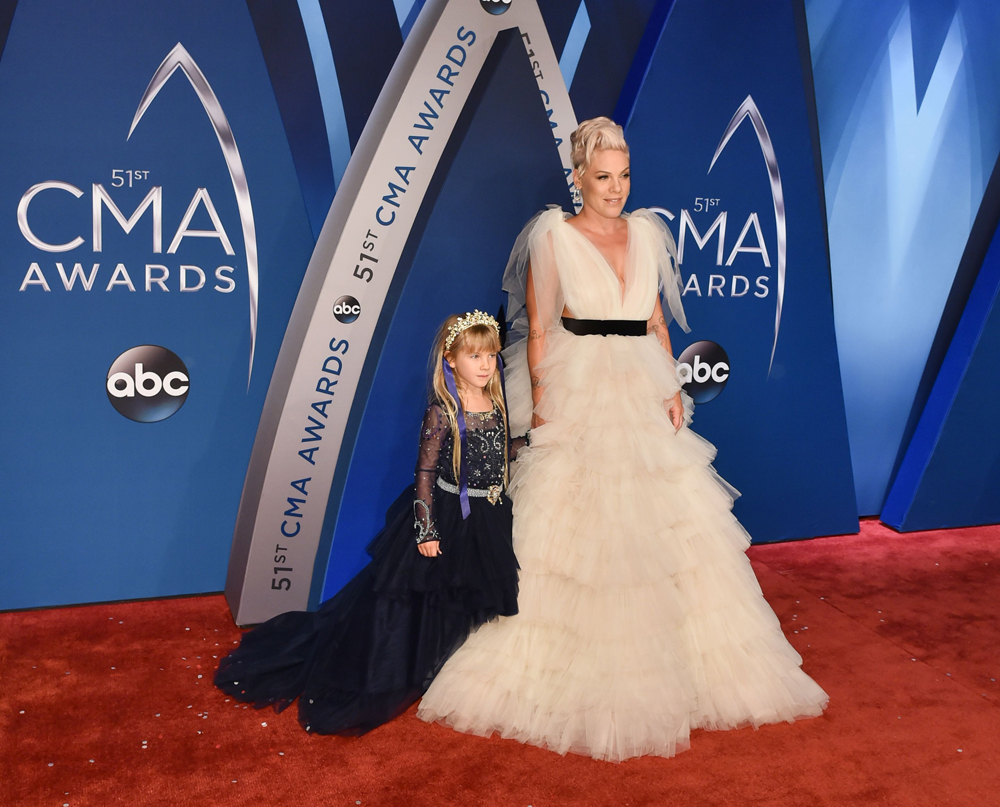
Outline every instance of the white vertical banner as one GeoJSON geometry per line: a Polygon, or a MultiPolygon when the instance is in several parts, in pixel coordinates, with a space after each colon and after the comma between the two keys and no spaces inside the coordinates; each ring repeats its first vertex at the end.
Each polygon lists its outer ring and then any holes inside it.
{"type": "Polygon", "coordinates": [[[518,28],[547,112],[564,170],[571,170],[569,135],[576,125],[574,112],[536,0],[428,0],[405,42],[348,165],[308,266],[271,380],[244,487],[235,530],[226,587],[227,598],[238,624],[254,624],[286,611],[306,608],[330,491],[359,380],[392,279],[434,172],[499,31],[518,28]]]}

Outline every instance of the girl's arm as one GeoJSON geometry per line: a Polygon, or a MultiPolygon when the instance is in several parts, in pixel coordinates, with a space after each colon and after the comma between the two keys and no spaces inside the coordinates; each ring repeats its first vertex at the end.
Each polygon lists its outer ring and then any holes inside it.
{"type": "MultiPolygon", "coordinates": [[[[672,358],[673,356],[667,323],[664,316],[660,299],[657,295],[653,313],[647,324],[647,334],[654,334],[661,345],[672,358]]],[[[679,390],[667,403],[668,413],[675,430],[679,430],[683,422],[684,410],[679,390]]]]}
{"type": "Polygon", "coordinates": [[[437,467],[442,443],[449,427],[446,415],[437,404],[431,404],[426,410],[421,429],[420,445],[415,473],[414,524],[417,546],[420,553],[428,557],[436,557],[440,552],[440,537],[436,529],[433,518],[433,493],[437,475],[437,467]]]}
{"type": "Polygon", "coordinates": [[[544,421],[537,413],[542,396],[541,375],[537,368],[545,354],[545,332],[541,324],[534,292],[534,286],[531,267],[529,262],[526,279],[525,304],[529,328],[527,350],[527,360],[531,385],[533,408],[531,424],[533,428],[543,425],[544,421]]]}

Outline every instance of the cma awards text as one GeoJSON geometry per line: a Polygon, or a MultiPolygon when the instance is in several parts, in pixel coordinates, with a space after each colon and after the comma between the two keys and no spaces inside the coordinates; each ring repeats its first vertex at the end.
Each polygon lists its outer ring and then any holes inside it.
{"type": "MultiPolygon", "coordinates": [[[[749,214],[727,257],[726,242],[728,212],[722,209],[704,234],[700,232],[688,209],[681,209],[677,241],[678,263],[682,267],[685,262],[685,251],[690,252],[691,240],[699,252],[704,251],[712,238],[716,237],[715,265],[730,267],[743,254],[759,255],[765,269],[772,266],[758,215],[755,211],[749,214]],[[748,240],[752,229],[754,235],[748,240]]],[[[690,294],[697,296],[744,297],[753,288],[752,297],[764,298],[769,295],[769,275],[758,275],[752,283],[750,278],[741,274],[733,274],[728,278],[722,274],[709,274],[707,278],[692,271],[685,279],[682,296],[690,294]]],[[[717,198],[697,197],[694,208],[696,212],[706,212],[711,208],[717,208],[721,200],[717,198]]],[[[651,208],[672,222],[677,217],[671,212],[663,208],[651,208]]]]}
{"type": "MultiPolygon", "coordinates": [[[[460,26],[455,34],[460,43],[452,44],[445,53],[432,85],[427,89],[427,99],[422,102],[423,111],[418,111],[411,128],[417,131],[406,136],[413,151],[413,161],[418,162],[428,142],[434,137],[435,123],[440,118],[439,111],[444,110],[447,97],[455,86],[455,81],[461,74],[468,55],[466,48],[471,48],[476,40],[475,32],[460,26]]],[[[374,213],[375,221],[382,227],[390,227],[396,221],[396,210],[401,207],[401,195],[406,193],[410,174],[418,169],[416,165],[396,165],[394,171],[402,185],[393,180],[387,182],[388,193],[382,197],[383,204],[377,207],[374,213]]]]}
{"type": "MultiPolygon", "coordinates": [[[[180,264],[173,268],[159,263],[146,263],[143,270],[129,269],[122,263],[109,262],[102,276],[100,262],[93,262],[87,271],[79,261],[68,272],[62,261],[43,268],[39,262],[32,262],[23,276],[19,292],[35,287],[48,292],[57,287],[56,274],[66,292],[78,288],[90,293],[96,287],[109,292],[119,287],[134,293],[139,287],[147,291],[168,291],[196,292],[206,287],[209,275],[198,265],[180,264]]],[[[91,190],[91,246],[93,254],[104,252],[105,210],[128,236],[148,211],[151,222],[151,253],[163,253],[163,186],[154,185],[131,214],[126,216],[101,183],[93,183],[91,190]]],[[[31,221],[31,207],[36,197],[46,194],[46,211],[64,208],[57,202],[61,193],[80,199],[85,192],[71,183],[53,180],[35,184],[22,195],[17,207],[17,222],[22,235],[32,246],[46,253],[63,253],[83,247],[87,240],[80,234],[66,233],[68,239],[55,244],[39,236],[31,221]]],[[[207,189],[203,187],[195,191],[167,247],[166,254],[175,254],[181,247],[185,238],[208,238],[217,240],[227,256],[235,256],[235,250],[207,189]],[[211,222],[211,229],[191,228],[191,222],[201,209],[211,222]]],[[[226,295],[237,287],[232,275],[236,270],[234,266],[222,265],[210,271],[216,281],[210,288],[226,295]]],[[[52,221],[43,221],[43,232],[53,232],[52,221]]],[[[135,171],[130,179],[148,176],[149,171],[135,171]]],[[[115,185],[122,178],[115,176],[115,185]]]]}
{"type": "MultiPolygon", "coordinates": [[[[305,411],[305,418],[298,456],[309,466],[316,466],[316,455],[324,446],[326,422],[329,416],[327,410],[331,404],[344,366],[343,357],[347,355],[350,345],[348,340],[335,337],[330,340],[329,351],[319,370],[315,387],[315,395],[305,411]]],[[[298,551],[296,537],[302,529],[302,519],[308,515],[323,518],[321,513],[308,513],[302,506],[308,506],[309,498],[308,483],[312,480],[310,476],[289,481],[290,492],[281,506],[286,506],[279,528],[281,536],[275,550],[275,563],[284,563],[298,551]]],[[[270,588],[279,591],[289,591],[292,586],[292,579],[281,574],[295,570],[293,566],[275,567],[270,588]]],[[[335,445],[331,450],[338,451],[339,445],[335,445]]]]}

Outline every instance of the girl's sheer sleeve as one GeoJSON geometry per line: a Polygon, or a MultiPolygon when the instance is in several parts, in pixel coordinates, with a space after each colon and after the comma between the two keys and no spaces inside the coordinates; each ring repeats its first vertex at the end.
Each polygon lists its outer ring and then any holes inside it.
{"type": "Polygon", "coordinates": [[[438,404],[434,403],[429,406],[425,412],[421,430],[418,458],[415,470],[415,495],[413,504],[416,539],[417,543],[441,540],[434,525],[433,503],[433,494],[437,473],[437,467],[443,441],[449,427],[446,415],[438,404]]]}

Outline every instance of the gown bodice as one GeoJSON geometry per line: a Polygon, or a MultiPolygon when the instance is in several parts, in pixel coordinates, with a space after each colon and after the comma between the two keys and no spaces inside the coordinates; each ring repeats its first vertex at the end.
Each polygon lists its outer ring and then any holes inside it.
{"type": "Polygon", "coordinates": [[[525,313],[526,278],[529,267],[532,275],[535,307],[541,327],[546,330],[558,326],[565,306],[579,319],[648,320],[652,314],[660,291],[663,295],[665,317],[675,319],[683,330],[688,330],[681,300],[681,286],[673,237],[663,220],[648,209],[639,209],[622,216],[628,225],[623,284],[603,253],[579,230],[567,221],[570,215],[559,208],[549,208],[533,218],[518,237],[504,276],[503,288],[510,294],[508,309],[515,331],[525,336],[528,328],[525,313]]]}
{"type": "Polygon", "coordinates": [[[624,288],[612,266],[603,254],[584,234],[568,223],[562,211],[558,211],[561,219],[556,219],[551,229],[553,255],[566,305],[575,317],[583,319],[617,319],[648,320],[652,313],[657,294],[658,276],[655,263],[641,259],[645,234],[634,231],[642,225],[631,217],[627,219],[628,235],[624,265],[624,288]]]}

